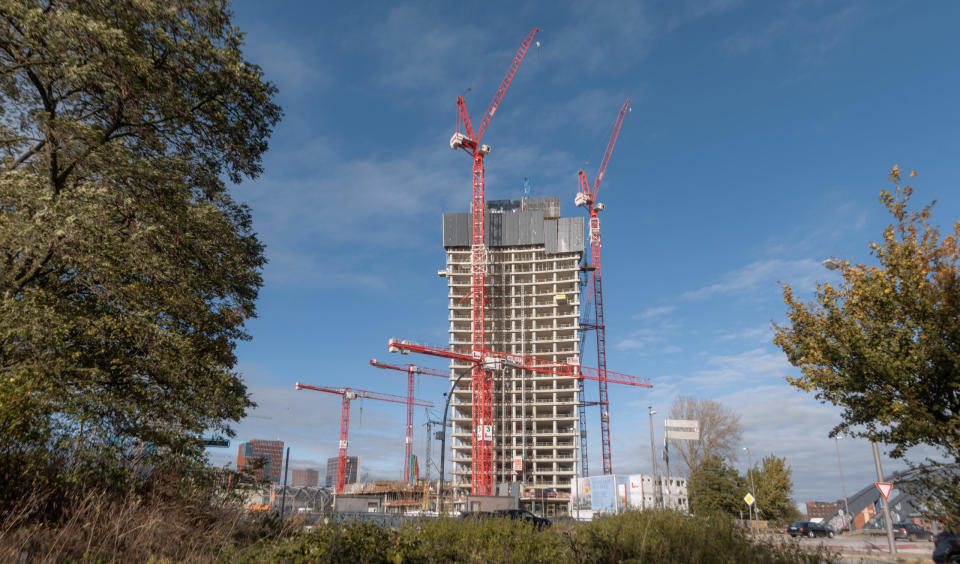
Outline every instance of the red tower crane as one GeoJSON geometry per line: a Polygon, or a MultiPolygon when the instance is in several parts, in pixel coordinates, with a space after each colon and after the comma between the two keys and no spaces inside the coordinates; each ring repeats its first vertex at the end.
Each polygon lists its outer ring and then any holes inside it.
{"type": "MultiPolygon", "coordinates": [[[[600,253],[601,243],[598,213],[604,209],[604,205],[596,201],[597,191],[602,180],[630,102],[629,97],[620,109],[593,185],[589,185],[585,173],[582,169],[578,171],[580,191],[576,194],[575,205],[588,209],[589,215],[589,238],[591,249],[592,271],[591,285],[593,290],[595,314],[595,323],[592,327],[596,330],[597,356],[597,367],[602,376],[606,371],[605,326],[603,307],[600,253]]],[[[610,432],[609,404],[606,379],[601,377],[598,381],[599,387],[599,401],[601,416],[601,434],[603,465],[603,475],[613,474],[610,432]]],[[[587,473],[585,444],[581,446],[583,472],[587,473]]]]}
{"type": "Polygon", "coordinates": [[[599,369],[579,365],[575,356],[564,362],[557,362],[496,351],[485,350],[479,351],[465,351],[447,347],[434,347],[416,344],[410,341],[400,341],[396,339],[389,339],[388,352],[400,352],[404,354],[415,353],[456,360],[476,365],[481,364],[493,370],[509,367],[557,376],[573,377],[578,379],[603,380],[609,383],[649,388],[653,387],[649,379],[606,370],[601,373],[599,369]]]}
{"type": "Polygon", "coordinates": [[[294,385],[296,390],[304,389],[335,394],[342,396],[341,426],[340,433],[336,493],[341,495],[345,486],[349,421],[350,402],[355,399],[370,399],[400,403],[407,403],[412,401],[412,405],[433,407],[432,402],[416,399],[409,400],[403,397],[363,390],[353,389],[346,387],[335,388],[317,387],[298,382],[294,385]]]}
{"type": "Polygon", "coordinates": [[[407,385],[405,453],[403,471],[403,481],[411,482],[410,467],[410,462],[413,449],[412,433],[413,431],[413,415],[414,399],[413,395],[414,389],[414,374],[427,375],[441,377],[449,379],[449,372],[445,373],[422,367],[411,364],[404,366],[397,366],[378,362],[372,358],[369,365],[384,369],[389,369],[406,372],[408,376],[407,385]]]}
{"type": "MultiPolygon", "coordinates": [[[[485,346],[485,322],[484,315],[487,255],[485,241],[484,159],[491,147],[480,143],[484,134],[521,63],[538,29],[534,28],[526,37],[515,54],[508,70],[489,105],[478,130],[474,131],[463,97],[459,96],[457,102],[458,111],[457,130],[450,139],[451,149],[462,149],[473,158],[473,191],[471,205],[472,226],[471,257],[471,350],[483,350],[485,346]]],[[[492,438],[481,433],[472,440],[472,493],[476,495],[493,495],[493,457],[492,438]]],[[[474,429],[483,429],[492,419],[492,377],[484,372],[482,365],[476,364],[473,369],[471,383],[474,399],[472,421],[474,429]]]]}

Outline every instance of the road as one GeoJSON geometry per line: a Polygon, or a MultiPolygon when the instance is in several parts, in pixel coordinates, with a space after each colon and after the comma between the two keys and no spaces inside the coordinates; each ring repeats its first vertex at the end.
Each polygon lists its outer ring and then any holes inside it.
{"type": "Polygon", "coordinates": [[[897,554],[890,555],[886,536],[870,536],[859,534],[848,535],[838,536],[831,538],[799,538],[793,539],[785,535],[762,535],[762,538],[771,542],[793,542],[805,547],[813,548],[819,545],[832,551],[843,553],[843,563],[891,563],[898,562],[921,563],[930,563],[933,550],[934,543],[927,541],[899,540],[896,542],[897,554]]]}

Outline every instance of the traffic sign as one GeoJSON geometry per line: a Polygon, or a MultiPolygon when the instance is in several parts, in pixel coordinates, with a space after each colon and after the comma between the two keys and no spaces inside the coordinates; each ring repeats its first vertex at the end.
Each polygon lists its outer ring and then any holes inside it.
{"type": "Polygon", "coordinates": [[[893,485],[892,483],[875,482],[875,484],[878,489],[883,496],[885,500],[889,500],[889,496],[891,492],[893,485]]]}
{"type": "Polygon", "coordinates": [[[750,493],[748,492],[743,499],[748,505],[752,505],[756,501],[755,500],[754,496],[750,493]]]}

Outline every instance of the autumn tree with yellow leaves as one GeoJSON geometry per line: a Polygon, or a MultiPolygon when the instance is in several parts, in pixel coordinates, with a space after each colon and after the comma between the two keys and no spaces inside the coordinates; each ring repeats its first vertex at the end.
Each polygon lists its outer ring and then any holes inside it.
{"type": "Polygon", "coordinates": [[[952,232],[943,237],[938,227],[930,224],[932,203],[915,212],[907,208],[914,190],[903,182],[899,168],[895,165],[889,175],[894,191],[881,191],[880,200],[896,221],[884,229],[881,243],[869,243],[870,253],[876,258],[877,266],[840,261],[841,285],[819,284],[811,303],[797,300],[789,283],[782,289],[790,323],[776,326],[774,343],[783,349],[791,363],[801,369],[801,375],[787,379],[795,387],[815,393],[818,399],[842,407],[842,420],[833,431],[867,438],[891,446],[891,457],[903,457],[907,449],[919,445],[930,445],[947,458],[960,462],[960,264],[960,221],[954,224],[952,232]]]}

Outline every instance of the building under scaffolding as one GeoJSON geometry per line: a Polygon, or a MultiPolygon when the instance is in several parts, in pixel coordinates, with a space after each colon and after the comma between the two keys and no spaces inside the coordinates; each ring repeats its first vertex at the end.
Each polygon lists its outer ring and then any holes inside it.
{"type": "MultiPolygon", "coordinates": [[[[486,223],[487,266],[486,344],[493,350],[561,363],[580,355],[580,294],[579,267],[584,250],[584,218],[561,218],[559,198],[488,201],[486,223]]],[[[494,379],[494,467],[496,484],[521,483],[521,507],[554,516],[568,511],[572,480],[576,479],[579,442],[578,389],[575,379],[507,368],[494,379]]],[[[465,350],[471,347],[471,246],[472,221],[469,213],[443,214],[443,242],[446,252],[446,269],[440,273],[448,280],[450,346],[465,350]]],[[[454,496],[461,499],[470,492],[472,423],[471,377],[467,375],[461,379],[452,397],[453,440],[452,449],[454,496]]],[[[455,377],[470,369],[469,364],[454,361],[450,364],[455,377]]]]}

